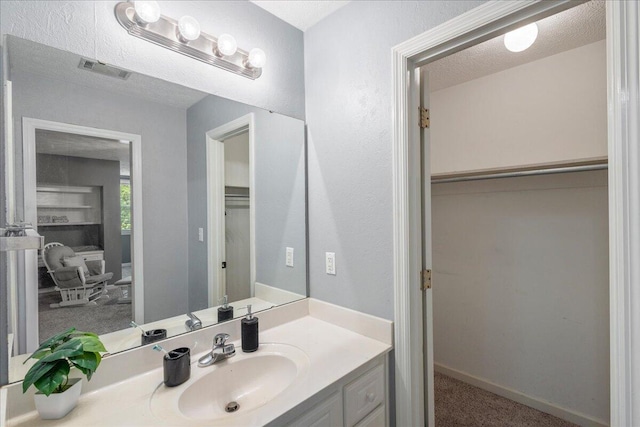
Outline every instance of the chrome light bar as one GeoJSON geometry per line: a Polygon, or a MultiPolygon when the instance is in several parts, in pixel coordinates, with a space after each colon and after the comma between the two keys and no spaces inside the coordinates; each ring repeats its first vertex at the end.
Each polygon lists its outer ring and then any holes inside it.
{"type": "Polygon", "coordinates": [[[222,55],[218,49],[218,39],[202,32],[195,40],[187,40],[181,37],[178,28],[178,21],[166,16],[162,15],[154,22],[144,23],[137,19],[134,4],[130,2],[119,2],[115,8],[115,15],[119,23],[132,35],[190,57],[248,78],[254,80],[261,76],[263,68],[252,67],[249,61],[249,53],[239,49],[232,55],[222,55]]]}

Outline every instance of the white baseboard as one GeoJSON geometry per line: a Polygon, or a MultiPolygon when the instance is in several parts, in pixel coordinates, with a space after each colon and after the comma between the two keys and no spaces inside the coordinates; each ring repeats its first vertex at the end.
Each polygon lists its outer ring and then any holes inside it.
{"type": "Polygon", "coordinates": [[[587,415],[561,407],[550,402],[534,397],[525,394],[513,389],[496,384],[486,380],[445,366],[440,364],[434,363],[434,369],[435,371],[459,380],[490,392],[562,419],[584,427],[607,427],[609,424],[605,421],[596,419],[587,415]]]}

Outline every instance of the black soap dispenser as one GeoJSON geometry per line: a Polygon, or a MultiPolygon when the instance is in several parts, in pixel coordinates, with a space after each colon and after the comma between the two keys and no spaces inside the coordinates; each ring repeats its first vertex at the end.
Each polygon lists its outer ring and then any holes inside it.
{"type": "Polygon", "coordinates": [[[228,305],[228,296],[224,294],[223,300],[223,304],[222,306],[218,308],[218,312],[217,317],[219,323],[233,319],[234,315],[234,310],[232,306],[228,305]]]}
{"type": "Polygon", "coordinates": [[[251,309],[251,305],[247,305],[247,317],[241,320],[241,334],[242,348],[243,352],[253,352],[257,350],[259,345],[259,335],[258,318],[253,316],[251,309]]]}

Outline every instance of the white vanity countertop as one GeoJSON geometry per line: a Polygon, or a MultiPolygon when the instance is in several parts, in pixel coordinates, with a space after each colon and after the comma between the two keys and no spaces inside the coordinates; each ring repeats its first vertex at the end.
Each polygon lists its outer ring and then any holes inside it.
{"type": "MultiPolygon", "coordinates": [[[[100,338],[109,353],[116,353],[140,346],[140,333],[138,329],[134,328],[129,328],[101,335],[100,338]]],[[[139,325],[143,330],[149,330],[163,328],[167,329],[168,338],[188,331],[185,327],[185,321],[189,319],[186,314],[139,325]]],[[[34,363],[35,359],[27,363],[22,363],[29,358],[29,353],[16,356],[10,357],[9,370],[9,377],[10,381],[23,378],[34,363]]],[[[245,314],[247,304],[251,304],[254,312],[255,313],[271,308],[278,304],[256,297],[236,301],[231,305],[237,307],[235,317],[245,314]]],[[[210,326],[217,323],[217,310],[219,306],[213,307],[194,312],[196,316],[201,319],[203,327],[210,326]]],[[[10,335],[9,341],[12,345],[12,339],[10,335]]]]}
{"type": "MultiPolygon", "coordinates": [[[[265,344],[271,342],[292,345],[303,351],[309,359],[309,367],[303,379],[270,402],[249,412],[232,414],[215,422],[194,420],[179,416],[158,417],[150,410],[150,400],[154,391],[158,386],[162,387],[163,369],[159,368],[118,383],[82,395],[77,407],[63,419],[52,421],[41,421],[35,411],[9,420],[8,426],[159,426],[193,425],[222,426],[259,426],[268,423],[361,366],[391,350],[392,323],[314,300],[307,300],[309,314],[260,332],[260,342],[265,344]]],[[[191,380],[173,389],[177,391],[190,385],[202,371],[210,372],[217,368],[218,364],[200,369],[196,363],[192,363],[191,380]]],[[[240,340],[234,340],[237,352],[241,352],[240,340]]],[[[192,355],[193,362],[203,353],[192,355]]],[[[224,387],[224,383],[215,386],[224,387]]]]}

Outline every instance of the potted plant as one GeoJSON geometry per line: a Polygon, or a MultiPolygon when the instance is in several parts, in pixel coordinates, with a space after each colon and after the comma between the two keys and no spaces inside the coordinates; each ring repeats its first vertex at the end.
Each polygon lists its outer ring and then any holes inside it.
{"type": "Polygon", "coordinates": [[[32,385],[38,390],[34,397],[36,407],[42,419],[58,419],[63,417],[75,407],[81,392],[81,378],[69,379],[69,374],[72,368],[77,368],[90,380],[101,361],[101,352],[106,352],[106,349],[95,333],[77,331],[74,327],[66,331],[47,339],[25,362],[32,358],[37,360],[27,373],[23,382],[23,394],[32,385]]]}

